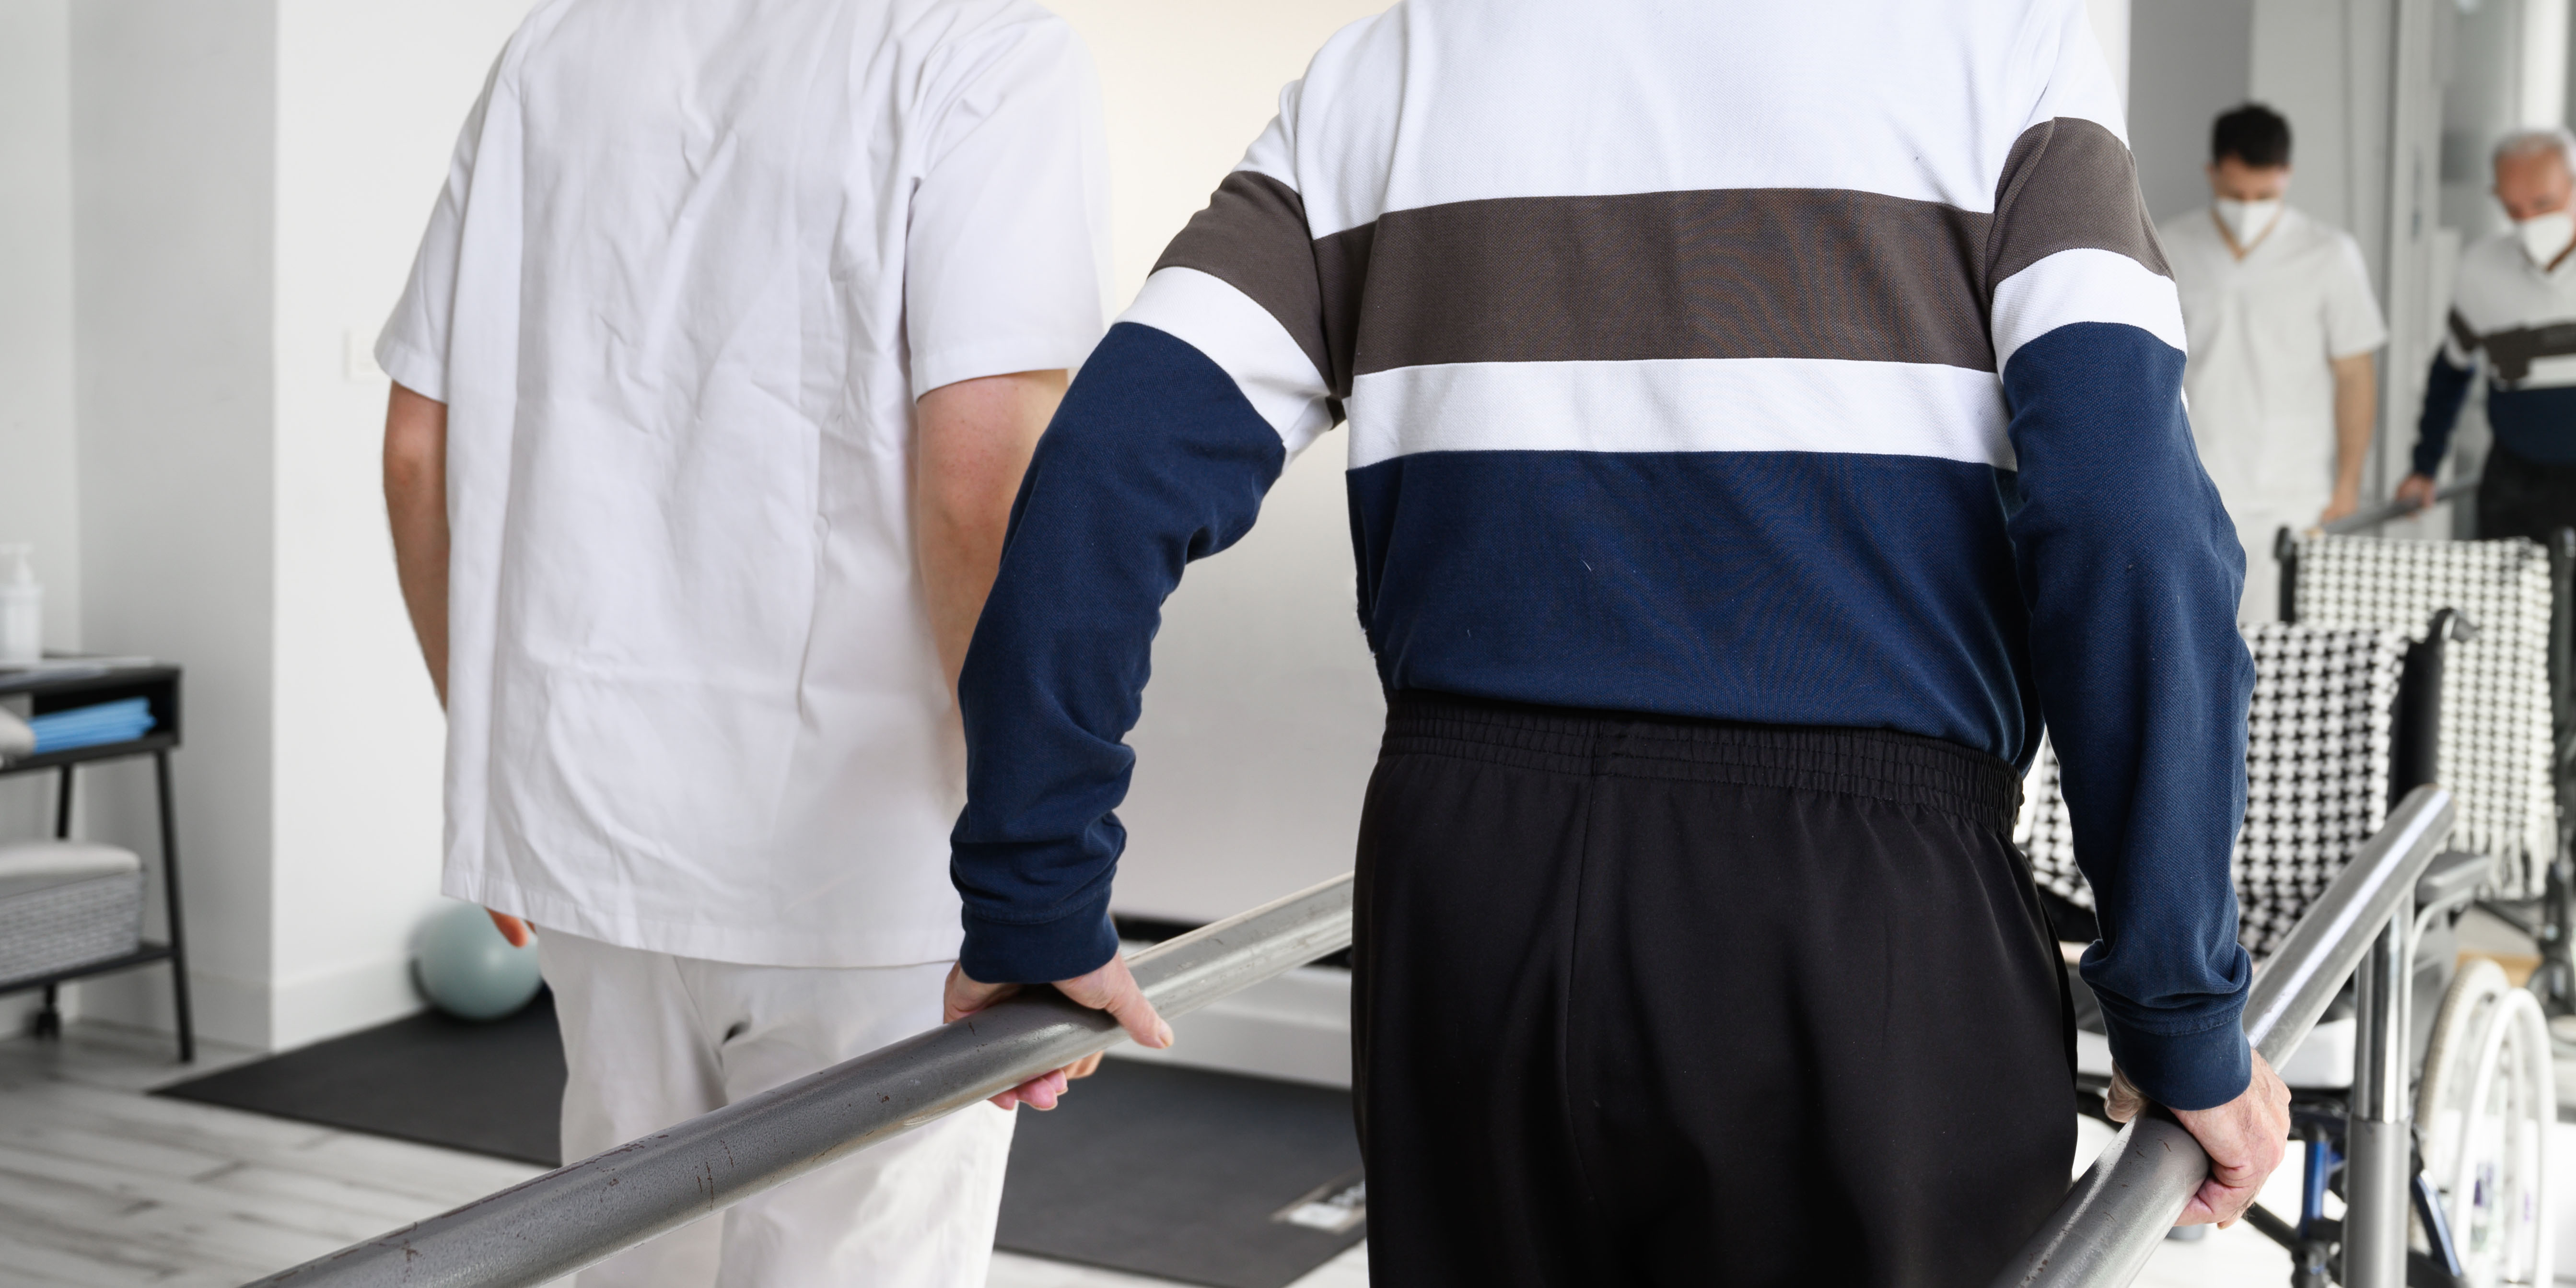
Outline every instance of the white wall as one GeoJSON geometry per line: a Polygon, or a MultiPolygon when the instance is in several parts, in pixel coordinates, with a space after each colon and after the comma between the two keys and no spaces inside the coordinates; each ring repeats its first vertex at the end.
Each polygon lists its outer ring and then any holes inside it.
{"type": "MultiPolygon", "coordinates": [[[[1189,569],[1157,639],[1142,721],[1129,740],[1139,756],[1129,803],[1121,814],[1131,834],[1115,897],[1121,911],[1190,920],[1218,918],[1350,869],[1359,807],[1383,723],[1383,703],[1360,629],[1343,481],[1347,441],[1337,431],[1295,461],[1270,495],[1256,528],[1237,547],[1189,569]]],[[[1086,40],[1102,73],[1113,170],[1118,308],[1133,295],[1156,258],[1275,114],[1278,93],[1335,29],[1386,7],[1384,0],[1052,0],[1086,40]]]]}
{"type": "Polygon", "coordinates": [[[37,576],[48,585],[47,647],[57,649],[77,647],[80,621],[78,517],[73,388],[69,0],[0,0],[0,117],[13,123],[0,134],[0,544],[34,542],[37,576]]]}
{"type": "MultiPolygon", "coordinates": [[[[270,947],[272,540],[270,317],[274,37],[267,0],[83,0],[72,6],[72,132],[83,640],[92,649],[175,658],[187,664],[186,749],[175,759],[200,1021],[210,1035],[265,1043],[270,947]]],[[[155,849],[142,771],[127,766],[83,777],[100,785],[95,831],[150,855],[155,849]]],[[[159,970],[92,987],[86,1001],[95,1010],[139,1021],[165,1013],[167,990],[159,970]]]]}
{"type": "MultiPolygon", "coordinates": [[[[2209,196],[2204,170],[2214,117],[2248,99],[2253,0],[2154,0],[2134,10],[2130,40],[2130,135],[2144,197],[2152,214],[2161,220],[2205,203],[2209,196]]],[[[2310,123],[2293,117],[2292,124],[2303,199],[2310,123]]]]}
{"type": "MultiPolygon", "coordinates": [[[[259,1046],[293,1045],[416,1009],[406,965],[411,932],[436,895],[440,723],[395,593],[376,473],[385,384],[369,363],[350,364],[393,305],[465,109],[527,0],[209,0],[0,0],[0,539],[39,542],[53,645],[166,657],[188,666],[186,747],[175,759],[200,1027],[211,1036],[259,1046]]],[[[148,778],[137,765],[85,772],[91,833],[155,853],[148,778]]],[[[88,986],[90,1015],[160,1026],[168,1021],[166,978],[152,971],[88,986]]],[[[44,826],[43,797],[13,783],[0,792],[0,836],[44,826]]]]}
{"type": "Polygon", "coordinates": [[[408,974],[410,934],[438,897],[443,723],[398,595],[380,485],[380,447],[387,382],[363,356],[398,297],[464,117],[502,44],[529,6],[529,0],[279,0],[273,349],[276,586],[273,913],[280,928],[272,968],[273,1043],[285,1047],[408,1012],[418,1005],[408,974]]]}
{"type": "MultiPolygon", "coordinates": [[[[0,544],[33,542],[38,576],[48,587],[47,647],[73,649],[79,642],[78,518],[72,324],[69,38],[69,0],[0,0],[0,121],[13,123],[0,131],[0,544]]],[[[0,840],[46,834],[51,820],[50,782],[42,775],[0,780],[0,840]]],[[[0,1036],[19,1030],[37,1001],[33,994],[0,999],[0,1036]]]]}

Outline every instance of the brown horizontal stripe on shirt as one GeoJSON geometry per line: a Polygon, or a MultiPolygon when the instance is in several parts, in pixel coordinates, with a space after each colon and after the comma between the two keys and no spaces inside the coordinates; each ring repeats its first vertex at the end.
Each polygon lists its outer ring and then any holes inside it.
{"type": "Polygon", "coordinates": [[[1988,249],[1988,289],[2046,257],[2069,249],[2102,249],[2126,255],[2158,275],[2173,276],[2138,187],[2133,156],[2119,138],[2100,124],[2079,118],[2060,118],[2027,128],[2010,150],[1997,192],[1993,243],[1988,249]]]}
{"type": "MultiPolygon", "coordinates": [[[[1317,368],[1329,378],[1333,371],[1326,342],[1326,296],[1319,282],[1317,248],[1311,238],[1301,195],[1280,180],[1254,171],[1237,170],[1220,183],[1208,207],[1197,213],[1168,247],[1153,268],[1185,267],[1210,274],[1238,289],[1277,318],[1317,368]]],[[[1359,266],[1364,275],[1367,260],[1363,252],[1359,266]]]]}
{"type": "Polygon", "coordinates": [[[1842,189],[1731,189],[1471,200],[1388,212],[1373,223],[1312,239],[1300,194],[1278,179],[1248,170],[1231,174],[1155,265],[1205,271],[1242,291],[1277,319],[1324,376],[1334,399],[1348,397],[1354,375],[1409,366],[1466,362],[1785,357],[1930,363],[1993,371],[1988,309],[1994,284],[2059,250],[2095,248],[2127,255],[2161,276],[2172,276],[2141,199],[2128,149],[2100,124],[2066,117],[2029,128],[2009,152],[1992,215],[1934,202],[1842,189]]]}
{"type": "Polygon", "coordinates": [[[1602,196],[1487,199],[1390,212],[1377,222],[1353,366],[1357,374],[1438,363],[1772,357],[1874,360],[1993,368],[1978,266],[1986,236],[1986,216],[1937,203],[1846,190],[1724,189],[1602,196]]]}

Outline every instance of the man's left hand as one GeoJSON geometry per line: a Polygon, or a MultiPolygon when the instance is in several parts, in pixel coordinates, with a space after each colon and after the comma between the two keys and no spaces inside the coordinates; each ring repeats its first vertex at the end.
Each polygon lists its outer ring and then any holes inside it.
{"type": "MultiPolygon", "coordinates": [[[[2210,1173],[2187,1204],[2176,1225],[2215,1223],[2224,1228],[2233,1225],[2256,1199],[2264,1182],[2285,1158],[2290,1124],[2290,1092],[2258,1051],[2252,1055],[2249,1087],[2232,1101],[2203,1110],[2173,1112],[2176,1119],[2196,1138],[2210,1158],[2210,1173]]],[[[2146,1109],[2148,1101],[2116,1066],[2105,1103],[2107,1117],[2124,1124],[2146,1109]]]]}
{"type": "MultiPolygon", "coordinates": [[[[1172,1046],[1172,1032],[1143,995],[1120,954],[1092,972],[1054,984],[1058,991],[1082,1006],[1107,1011],[1138,1045],[1160,1050],[1172,1046]]],[[[1091,1076],[1103,1057],[1096,1053],[1071,1065],[1048,1072],[991,1098],[995,1106],[1010,1110],[1023,1103],[1041,1111],[1056,1108],[1071,1080],[1091,1076]]],[[[959,965],[952,968],[945,987],[942,1022],[950,1022],[985,1009],[1021,991],[1021,984],[986,984],[968,977],[959,965]]]]}

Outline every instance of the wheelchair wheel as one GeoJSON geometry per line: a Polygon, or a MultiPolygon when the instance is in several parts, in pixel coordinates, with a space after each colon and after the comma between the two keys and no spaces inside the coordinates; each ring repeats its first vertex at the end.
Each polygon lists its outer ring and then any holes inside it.
{"type": "Polygon", "coordinates": [[[2547,1166],[2548,1135],[2556,1112],[2548,1028],[2535,998],[2512,987],[2494,963],[2480,960],[2459,972],[2438,1016],[2417,1100],[2426,1175],[2441,1189],[2446,1219],[2468,1283],[2478,1285],[2547,1285],[2553,1270],[2547,1166]]]}

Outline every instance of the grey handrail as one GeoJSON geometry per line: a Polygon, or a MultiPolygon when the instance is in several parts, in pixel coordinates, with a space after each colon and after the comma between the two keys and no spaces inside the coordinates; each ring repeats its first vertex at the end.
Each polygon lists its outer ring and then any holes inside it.
{"type": "MultiPolygon", "coordinates": [[[[571,1272],[871,1145],[1122,1041],[1116,1023],[1047,989],[1023,996],[403,1228],[257,1282],[299,1288],[454,1288],[535,1285],[571,1272]]],[[[1165,1017],[1176,1016],[1348,946],[1352,931],[1352,878],[1347,875],[1139,952],[1128,963],[1148,998],[1165,1017]]]]}
{"type": "MultiPolygon", "coordinates": [[[[2411,899],[2416,882],[2451,829],[2456,809],[2450,792],[2435,784],[2417,787],[2391,812],[2385,824],[2309,907],[2254,979],[2242,1020],[2248,1040],[2269,1061],[2279,1064],[2302,1042],[2397,910],[2411,899]]],[[[1994,1283],[1997,1288],[2125,1288],[2138,1274],[2208,1173],[2208,1156],[2181,1124],[2158,1112],[2130,1122],[2079,1180],[2053,1216],[1994,1283]]]]}
{"type": "Polygon", "coordinates": [[[2372,529],[2389,522],[2419,514],[2431,504],[2446,502],[2474,492],[2479,480],[2473,478],[2446,483],[2438,489],[2432,502],[2423,508],[2393,499],[2355,512],[2340,519],[2320,525],[2321,530],[2328,535],[2348,535],[2372,529]]]}

